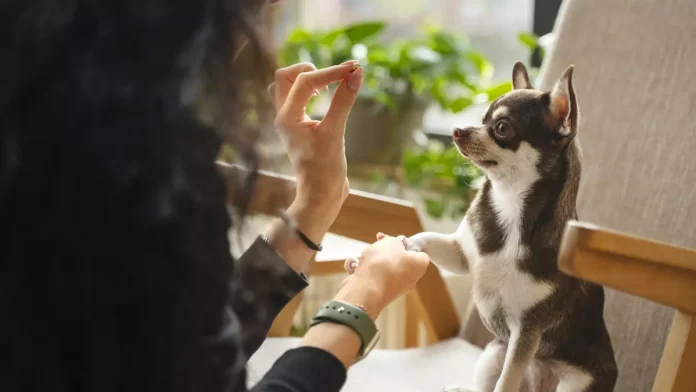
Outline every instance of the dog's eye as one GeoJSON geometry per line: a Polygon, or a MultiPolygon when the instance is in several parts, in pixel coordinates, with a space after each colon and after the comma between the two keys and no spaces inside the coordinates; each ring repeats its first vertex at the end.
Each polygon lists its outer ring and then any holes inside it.
{"type": "Polygon", "coordinates": [[[495,131],[496,135],[501,138],[507,138],[511,136],[512,136],[512,134],[510,126],[504,122],[499,122],[496,126],[495,131]]]}

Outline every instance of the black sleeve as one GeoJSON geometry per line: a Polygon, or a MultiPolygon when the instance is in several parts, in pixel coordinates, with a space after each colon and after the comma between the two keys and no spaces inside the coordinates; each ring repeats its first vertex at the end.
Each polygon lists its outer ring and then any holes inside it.
{"type": "Polygon", "coordinates": [[[241,323],[243,347],[247,359],[261,346],[273,322],[285,305],[308,285],[306,278],[303,274],[299,274],[286,264],[284,260],[262,239],[258,238],[237,261],[235,283],[231,299],[231,306],[241,323]]]}
{"type": "MultiPolygon", "coordinates": [[[[241,323],[244,351],[248,359],[258,349],[264,340],[274,320],[287,303],[308,285],[306,277],[292,270],[266,242],[258,238],[237,261],[237,287],[231,299],[232,307],[241,323]]],[[[312,347],[300,347],[287,352],[278,359],[266,375],[249,392],[339,392],[346,379],[346,370],[341,362],[333,355],[323,350],[312,347]]]]}
{"type": "Polygon", "coordinates": [[[273,366],[260,382],[253,387],[249,392],[339,392],[345,382],[347,373],[342,363],[333,355],[323,350],[312,347],[300,347],[287,352],[277,360],[273,366]]]}

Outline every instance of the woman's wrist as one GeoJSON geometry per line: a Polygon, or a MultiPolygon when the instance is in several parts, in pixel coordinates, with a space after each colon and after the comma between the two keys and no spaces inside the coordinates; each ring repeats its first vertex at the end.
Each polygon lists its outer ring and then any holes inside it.
{"type": "MultiPolygon", "coordinates": [[[[334,323],[321,323],[309,329],[304,338],[304,345],[324,349],[338,358],[347,368],[355,362],[362,343],[360,336],[353,329],[345,325],[334,323]]],[[[366,279],[354,276],[350,276],[333,299],[342,301],[363,309],[374,321],[387,305],[382,292],[366,279]]]]}
{"type": "MultiPolygon", "coordinates": [[[[292,220],[294,225],[314,244],[320,244],[333,222],[341,206],[311,205],[304,200],[296,199],[286,211],[288,217],[292,220]]],[[[291,268],[298,272],[304,272],[314,252],[300,237],[293,228],[278,219],[266,233],[271,246],[291,268]]]]}
{"type": "Polygon", "coordinates": [[[298,229],[314,243],[319,244],[335,220],[339,210],[340,206],[316,203],[313,204],[309,201],[296,198],[287,211],[288,216],[293,219],[298,229]]]}
{"type": "Polygon", "coordinates": [[[361,277],[353,275],[347,279],[334,298],[335,300],[342,301],[361,308],[374,320],[377,318],[388,304],[383,292],[372,283],[361,277]]]}

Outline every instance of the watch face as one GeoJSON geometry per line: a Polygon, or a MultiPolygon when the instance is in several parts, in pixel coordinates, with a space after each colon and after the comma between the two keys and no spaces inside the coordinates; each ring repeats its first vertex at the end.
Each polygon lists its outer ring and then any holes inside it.
{"type": "Polygon", "coordinates": [[[380,332],[378,330],[377,332],[371,341],[366,345],[364,350],[363,351],[363,356],[367,355],[368,353],[372,351],[378,342],[381,336],[380,332]]]}

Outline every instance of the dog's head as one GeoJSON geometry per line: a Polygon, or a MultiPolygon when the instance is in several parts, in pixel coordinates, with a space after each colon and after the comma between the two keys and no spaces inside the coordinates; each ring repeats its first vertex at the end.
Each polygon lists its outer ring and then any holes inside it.
{"type": "Polygon", "coordinates": [[[485,172],[492,179],[517,181],[519,177],[527,174],[533,177],[544,177],[544,172],[553,168],[561,153],[576,135],[578,122],[578,108],[572,82],[573,66],[569,67],[550,92],[535,90],[531,85],[526,67],[518,61],[513,68],[513,90],[497,99],[491,104],[483,119],[482,125],[454,129],[453,139],[460,152],[485,172]]]}

